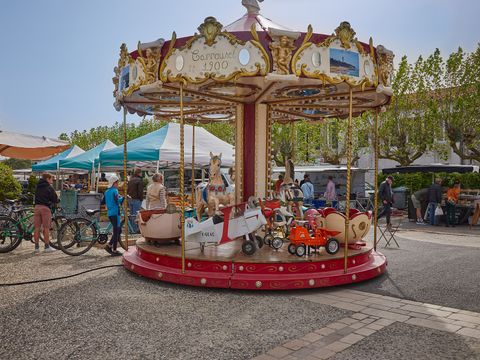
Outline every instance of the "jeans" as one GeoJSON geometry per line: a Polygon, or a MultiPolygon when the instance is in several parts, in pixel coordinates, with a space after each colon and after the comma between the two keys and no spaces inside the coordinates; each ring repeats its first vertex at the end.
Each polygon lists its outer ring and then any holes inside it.
{"type": "Polygon", "coordinates": [[[450,204],[447,200],[446,205],[446,225],[448,226],[452,225],[455,225],[455,204],[450,204]]]}
{"type": "Polygon", "coordinates": [[[385,204],[384,203],[382,211],[378,214],[377,220],[384,216],[386,216],[386,223],[389,224],[390,224],[391,212],[391,204],[389,203],[385,204]]]}
{"type": "Polygon", "coordinates": [[[139,231],[137,223],[135,222],[138,211],[141,209],[142,200],[138,199],[131,199],[128,201],[129,211],[129,218],[130,224],[134,233],[138,233],[139,231]]]}
{"type": "Polygon", "coordinates": [[[304,202],[303,200],[304,205],[309,205],[311,206],[313,202],[313,198],[304,198],[304,202]]]}
{"type": "Polygon", "coordinates": [[[118,242],[120,241],[121,231],[121,226],[118,215],[114,215],[116,216],[109,216],[109,219],[112,225],[113,231],[113,233],[110,241],[109,244],[113,250],[117,250],[118,242]]]}
{"type": "Polygon", "coordinates": [[[434,202],[430,202],[428,203],[428,207],[429,219],[430,225],[437,225],[438,223],[437,217],[435,215],[435,211],[438,205],[438,203],[434,202]]]}

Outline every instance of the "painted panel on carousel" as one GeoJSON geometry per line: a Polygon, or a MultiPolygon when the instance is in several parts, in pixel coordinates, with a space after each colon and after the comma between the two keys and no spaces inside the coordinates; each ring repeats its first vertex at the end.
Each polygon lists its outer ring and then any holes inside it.
{"type": "Polygon", "coordinates": [[[239,40],[233,35],[225,31],[221,31],[222,25],[213,17],[207,17],[204,22],[198,29],[200,33],[192,37],[183,47],[178,49],[174,48],[177,34],[173,33],[169,50],[160,68],[160,79],[164,82],[171,82],[186,81],[190,83],[201,83],[209,79],[224,82],[247,76],[262,76],[268,73],[270,68],[269,57],[260,42],[254,26],[252,26],[251,32],[253,39],[245,42],[239,40]]]}
{"type": "Polygon", "coordinates": [[[310,25],[302,44],[294,56],[292,62],[292,66],[297,76],[302,76],[319,79],[326,83],[337,84],[345,82],[353,86],[376,86],[378,82],[377,68],[372,40],[370,38],[370,51],[366,52],[363,46],[355,37],[355,32],[348,22],[342,22],[333,35],[318,43],[313,43],[309,41],[314,33],[310,25]]]}

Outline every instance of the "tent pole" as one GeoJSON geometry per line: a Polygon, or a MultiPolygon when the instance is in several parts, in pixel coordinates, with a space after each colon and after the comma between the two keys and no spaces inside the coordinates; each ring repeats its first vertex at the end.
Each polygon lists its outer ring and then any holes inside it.
{"type": "Polygon", "coordinates": [[[126,249],[128,252],[128,226],[129,222],[128,219],[128,215],[127,182],[127,131],[126,122],[127,110],[125,104],[123,108],[124,109],[123,116],[123,132],[124,139],[123,137],[124,142],[123,151],[123,163],[124,181],[123,185],[124,199],[124,220],[125,218],[124,225],[125,237],[126,249]]]}
{"type": "Polygon", "coordinates": [[[157,160],[156,167],[156,173],[160,172],[159,171],[159,160],[157,160]]]}
{"type": "Polygon", "coordinates": [[[192,154],[191,159],[192,163],[191,165],[192,167],[191,172],[192,170],[191,177],[191,198],[192,198],[191,202],[192,208],[195,208],[195,157],[195,124],[193,124],[192,129],[192,154]]]}
{"type": "Polygon", "coordinates": [[[184,184],[184,173],[185,169],[184,156],[184,124],[183,101],[183,82],[180,82],[180,188],[181,210],[181,243],[182,265],[182,273],[185,273],[185,201],[184,197],[185,193],[184,184]]]}
{"type": "Polygon", "coordinates": [[[353,92],[352,87],[350,87],[349,102],[349,113],[347,135],[347,169],[346,190],[345,219],[345,233],[344,256],[344,273],[347,274],[348,262],[348,237],[349,231],[350,213],[350,209],[351,173],[352,149],[352,117],[353,111],[352,107],[353,103],[353,92]]]}
{"type": "MultiPolygon", "coordinates": [[[[99,188],[99,186],[100,176],[97,176],[96,183],[96,191],[98,194],[99,188]]],[[[98,169],[98,175],[100,175],[100,171],[101,167],[100,162],[99,160],[98,169]]]]}
{"type": "Polygon", "coordinates": [[[378,127],[378,109],[375,114],[374,125],[374,167],[375,171],[374,176],[374,216],[374,249],[376,252],[377,246],[377,234],[378,218],[377,220],[378,212],[378,160],[379,150],[378,127]]]}

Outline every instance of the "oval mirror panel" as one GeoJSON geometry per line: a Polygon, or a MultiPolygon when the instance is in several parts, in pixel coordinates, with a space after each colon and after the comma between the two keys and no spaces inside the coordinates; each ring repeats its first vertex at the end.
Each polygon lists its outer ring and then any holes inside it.
{"type": "Polygon", "coordinates": [[[239,55],[239,60],[240,64],[245,66],[246,65],[249,63],[250,59],[250,55],[248,50],[244,48],[240,50],[239,55]]]}

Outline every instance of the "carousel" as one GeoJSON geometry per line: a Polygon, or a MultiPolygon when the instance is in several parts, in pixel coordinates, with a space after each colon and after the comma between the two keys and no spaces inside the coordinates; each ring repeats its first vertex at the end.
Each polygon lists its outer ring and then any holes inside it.
{"type": "MultiPolygon", "coordinates": [[[[169,40],[160,39],[145,43],[139,42],[133,52],[122,43],[114,79],[115,108],[123,113],[124,123],[129,113],[180,123],[178,160],[181,202],[175,206],[139,213],[139,222],[144,238],[128,249],[123,258],[124,266],[134,273],[160,281],[205,287],[268,290],[324,287],[364,281],[386,272],[386,257],[377,251],[376,214],[350,209],[350,196],[352,119],[366,112],[372,113],[375,153],[378,154],[378,115],[390,101],[392,95],[391,82],[394,54],[381,45],[375,46],[371,37],[368,42],[360,42],[349,22],[343,22],[329,35],[315,33],[310,25],[304,32],[291,30],[261,15],[257,0],[242,0],[247,13],[226,27],[214,17],[206,17],[192,37],[177,38],[175,31],[169,40]],[[286,174],[279,196],[275,196],[271,185],[272,171],[272,125],[277,122],[289,124],[302,120],[322,123],[330,118],[340,118],[348,122],[347,183],[345,207],[341,212],[331,208],[304,210],[301,193],[294,185],[292,177],[286,174]],[[210,149],[209,181],[196,186],[192,175],[192,185],[184,183],[185,168],[195,168],[195,125],[212,122],[228,122],[235,131],[234,165],[230,172],[232,183],[228,184],[221,171],[222,155],[217,149],[210,149]],[[185,146],[185,124],[193,125],[192,143],[185,146]],[[374,244],[368,244],[363,240],[372,226],[374,230],[374,244]],[[191,190],[191,197],[186,197],[186,190],[191,190]]],[[[378,172],[378,159],[376,155],[375,178],[378,172]]]]}

